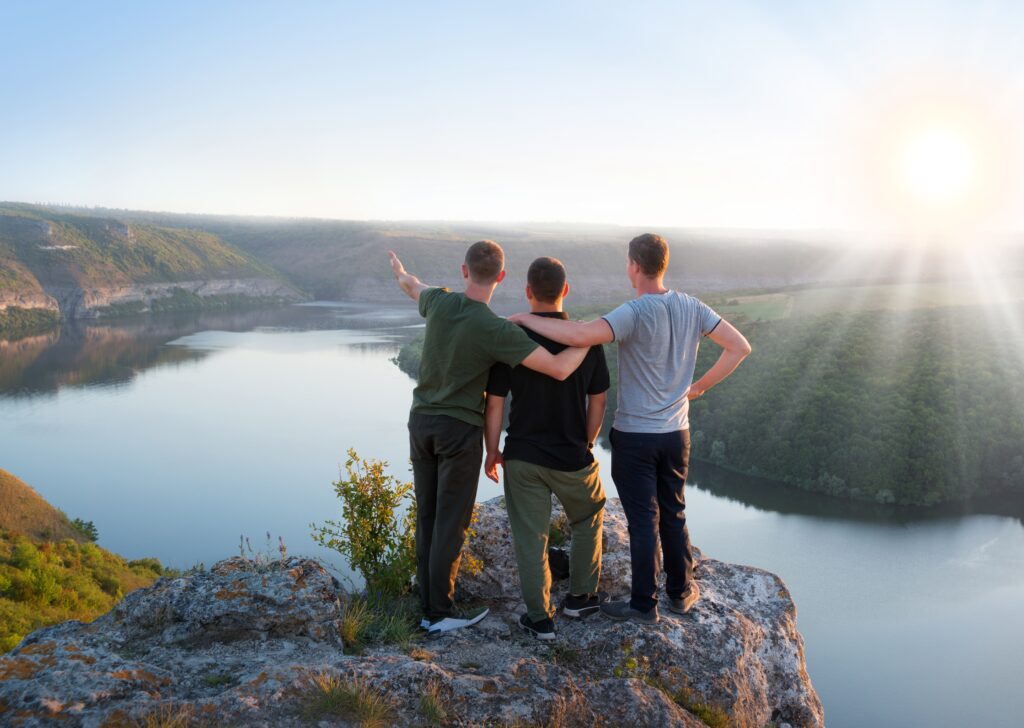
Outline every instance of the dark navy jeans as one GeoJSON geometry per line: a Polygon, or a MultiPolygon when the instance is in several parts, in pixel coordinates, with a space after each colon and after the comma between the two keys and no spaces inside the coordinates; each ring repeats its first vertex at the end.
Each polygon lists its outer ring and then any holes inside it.
{"type": "Polygon", "coordinates": [[[687,473],[690,444],[689,430],[655,434],[622,432],[612,428],[610,435],[612,450],[612,475],[628,522],[632,575],[631,608],[647,612],[657,605],[658,557],[658,542],[660,537],[663,567],[666,573],[666,592],[670,598],[680,598],[693,577],[693,559],[685,515],[684,485],[687,473]]]}

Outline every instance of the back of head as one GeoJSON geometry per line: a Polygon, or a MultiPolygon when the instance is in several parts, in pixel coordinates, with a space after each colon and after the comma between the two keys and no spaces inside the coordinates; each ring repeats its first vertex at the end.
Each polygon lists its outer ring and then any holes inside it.
{"type": "Polygon", "coordinates": [[[659,277],[666,272],[669,260],[669,247],[664,238],[655,234],[647,233],[638,236],[630,241],[628,249],[629,259],[637,264],[644,275],[651,278],[659,277]]]}
{"type": "Polygon", "coordinates": [[[504,256],[502,248],[496,242],[489,240],[482,240],[471,245],[467,251],[465,258],[465,264],[468,268],[470,277],[473,282],[482,285],[490,285],[496,281],[504,266],[504,256]]]}
{"type": "Polygon", "coordinates": [[[542,303],[553,304],[562,296],[566,281],[566,269],[560,260],[550,257],[539,257],[532,262],[528,270],[527,282],[535,298],[542,303]]]}

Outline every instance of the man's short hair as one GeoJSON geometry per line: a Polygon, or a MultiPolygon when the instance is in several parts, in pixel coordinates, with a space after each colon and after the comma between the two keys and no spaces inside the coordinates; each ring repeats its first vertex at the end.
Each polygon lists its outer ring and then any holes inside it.
{"type": "Polygon", "coordinates": [[[470,277],[473,282],[484,285],[488,285],[494,282],[503,269],[504,265],[504,256],[502,248],[496,242],[489,240],[482,240],[471,245],[467,251],[465,258],[465,264],[469,271],[470,277]]]}
{"type": "Polygon", "coordinates": [[[550,257],[539,257],[532,262],[528,270],[527,280],[534,297],[544,303],[553,304],[562,296],[566,280],[566,269],[560,260],[550,257]]]}
{"type": "Polygon", "coordinates": [[[631,260],[639,265],[640,269],[644,275],[653,278],[664,274],[667,269],[669,258],[669,247],[664,238],[655,234],[648,233],[637,236],[629,242],[628,255],[631,260]]]}

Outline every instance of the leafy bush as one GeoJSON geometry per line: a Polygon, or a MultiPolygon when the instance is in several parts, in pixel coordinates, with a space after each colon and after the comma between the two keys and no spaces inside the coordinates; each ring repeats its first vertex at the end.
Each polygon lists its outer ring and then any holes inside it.
{"type": "Polygon", "coordinates": [[[412,483],[403,483],[385,472],[388,463],[377,460],[361,460],[353,449],[349,449],[346,464],[347,478],[334,483],[335,492],[342,504],[342,521],[325,521],[322,527],[312,523],[314,541],[340,553],[363,578],[369,594],[396,596],[407,593],[416,570],[414,535],[416,514],[412,483]],[[404,514],[398,512],[402,505],[407,505],[404,514]]]}

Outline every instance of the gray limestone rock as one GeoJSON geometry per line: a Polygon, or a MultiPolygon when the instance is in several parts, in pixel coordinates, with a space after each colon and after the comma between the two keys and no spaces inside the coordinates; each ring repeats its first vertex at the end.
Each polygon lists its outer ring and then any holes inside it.
{"type": "MultiPolygon", "coordinates": [[[[659,625],[646,627],[594,617],[559,621],[559,639],[553,644],[538,643],[516,628],[520,604],[507,520],[498,498],[481,505],[471,550],[484,563],[480,574],[460,576],[460,591],[466,598],[489,602],[492,614],[475,628],[401,645],[380,645],[347,655],[338,631],[348,597],[336,580],[315,561],[294,558],[259,566],[239,557],[218,563],[210,572],[163,580],[128,595],[114,610],[90,624],[70,622],[38,630],[0,660],[0,724],[28,726],[77,725],[90,727],[150,724],[284,726],[355,724],[344,713],[315,714],[323,685],[359,686],[380,696],[388,725],[426,725],[423,694],[436,694],[450,725],[675,726],[694,728],[713,715],[742,728],[763,728],[767,725],[824,726],[822,708],[806,672],[795,607],[783,582],[768,572],[702,558],[696,571],[703,597],[685,617],[665,612],[659,625]]],[[[629,591],[629,562],[624,517],[617,501],[610,501],[605,516],[604,572],[606,589],[617,595],[629,591]]]]}

